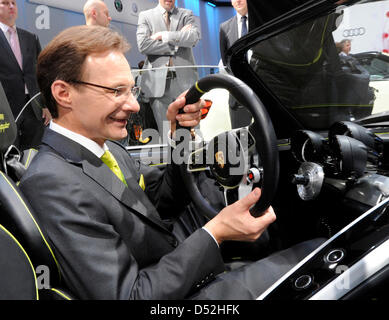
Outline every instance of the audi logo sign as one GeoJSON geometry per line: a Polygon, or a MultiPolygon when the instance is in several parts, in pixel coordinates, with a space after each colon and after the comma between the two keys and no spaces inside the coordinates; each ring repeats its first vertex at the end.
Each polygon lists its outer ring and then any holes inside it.
{"type": "Polygon", "coordinates": [[[366,33],[366,29],[363,27],[359,27],[357,28],[349,29],[345,29],[342,34],[344,35],[342,36],[346,38],[351,37],[361,36],[364,35],[366,33]]]}

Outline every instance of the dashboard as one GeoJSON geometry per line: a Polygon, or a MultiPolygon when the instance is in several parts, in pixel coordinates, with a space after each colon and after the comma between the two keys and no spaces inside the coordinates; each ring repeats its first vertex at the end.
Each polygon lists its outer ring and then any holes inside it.
{"type": "Polygon", "coordinates": [[[293,175],[292,181],[297,187],[300,198],[307,201],[314,199],[327,189],[340,193],[347,199],[363,205],[362,210],[377,204],[389,195],[389,172],[386,168],[387,158],[385,151],[386,141],[370,130],[354,122],[342,121],[334,124],[330,127],[327,133],[319,133],[307,130],[298,130],[291,136],[291,150],[294,157],[300,164],[298,172],[293,175]]]}

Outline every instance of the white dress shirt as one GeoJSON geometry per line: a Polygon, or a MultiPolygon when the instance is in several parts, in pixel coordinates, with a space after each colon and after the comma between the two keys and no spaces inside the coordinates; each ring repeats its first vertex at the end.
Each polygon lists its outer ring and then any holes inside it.
{"type": "MultiPolygon", "coordinates": [[[[237,12],[237,16],[238,34],[238,39],[241,38],[242,34],[242,20],[241,22],[242,15],[241,15],[237,12]]],[[[251,49],[247,51],[247,54],[248,62],[250,62],[252,54],[252,50],[251,49]]],[[[248,18],[249,20],[248,14],[246,14],[247,19],[246,20],[246,27],[249,32],[248,22],[248,18]]]]}
{"type": "Polygon", "coordinates": [[[99,159],[103,155],[106,150],[108,150],[108,146],[104,143],[103,147],[100,147],[97,143],[90,139],[85,137],[85,136],[78,134],[52,121],[50,121],[49,128],[54,131],[72,140],[81,145],[97,156],[99,159]]]}
{"type": "MultiPolygon", "coordinates": [[[[3,32],[9,44],[11,45],[10,40],[10,36],[8,32],[8,29],[11,27],[7,25],[2,23],[1,21],[0,23],[0,28],[3,32]]],[[[16,31],[16,26],[13,26],[15,29],[16,31]]],[[[17,35],[17,32],[16,33],[17,35]]]]}
{"type": "MultiPolygon", "coordinates": [[[[241,22],[242,14],[241,16],[238,12],[237,14],[237,18],[238,30],[238,37],[239,39],[242,35],[242,20],[241,22]]],[[[244,15],[247,17],[246,22],[246,27],[248,31],[248,14],[244,15]]]]}

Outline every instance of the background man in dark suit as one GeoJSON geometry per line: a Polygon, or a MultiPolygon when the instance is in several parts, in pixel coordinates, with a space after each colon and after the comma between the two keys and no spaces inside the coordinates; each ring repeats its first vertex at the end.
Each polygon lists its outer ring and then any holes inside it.
{"type": "MultiPolygon", "coordinates": [[[[220,49],[223,65],[226,66],[226,52],[239,38],[248,33],[248,12],[246,0],[230,0],[237,13],[236,15],[221,24],[219,32],[220,42],[220,49]]],[[[252,117],[250,112],[246,108],[242,106],[230,95],[229,104],[230,109],[229,109],[232,128],[237,128],[249,125],[251,122],[252,117]]]]}
{"type": "MultiPolygon", "coordinates": [[[[38,81],[46,102],[54,118],[45,132],[40,150],[23,176],[20,187],[34,209],[48,236],[59,262],[65,283],[77,297],[85,299],[182,299],[190,297],[204,298],[254,298],[316,246],[319,242],[311,242],[290,253],[283,253],[248,266],[247,271],[223,273],[224,266],[218,245],[225,240],[255,240],[275,218],[272,208],[268,209],[261,218],[253,218],[248,209],[261,197],[258,187],[245,198],[225,208],[214,218],[180,243],[165,219],[174,218],[189,201],[176,164],[169,164],[165,171],[143,165],[133,160],[121,145],[112,141],[122,139],[127,135],[126,119],[139,109],[130,68],[124,54],[129,46],[122,36],[109,28],[98,26],[76,26],[63,31],[49,43],[39,56],[38,81]]],[[[183,94],[169,105],[167,115],[173,138],[177,120],[181,126],[195,126],[200,122],[202,101],[187,106],[183,94]],[[186,113],[177,114],[182,107],[186,113]]]]}
{"type": "Polygon", "coordinates": [[[143,69],[141,81],[140,85],[146,97],[150,98],[150,102],[158,128],[159,132],[164,140],[167,131],[163,132],[163,123],[168,105],[178,96],[178,94],[192,86],[198,78],[197,68],[171,68],[175,66],[179,67],[195,65],[192,49],[200,39],[200,32],[191,10],[175,7],[175,0],[159,0],[158,6],[152,9],[140,12],[138,21],[137,34],[137,42],[139,51],[147,56],[143,69]],[[151,68],[157,68],[151,72],[146,70],[151,68]],[[166,67],[170,67],[169,71],[166,67]]]}
{"type": "MultiPolygon", "coordinates": [[[[15,27],[15,22],[18,15],[18,8],[15,0],[0,0],[0,80],[3,86],[14,116],[16,118],[25,104],[35,95],[40,91],[36,80],[36,63],[41,47],[37,36],[27,31],[15,27]]],[[[44,126],[50,121],[51,116],[47,108],[41,108],[40,100],[36,99],[25,109],[17,121],[18,129],[18,137],[15,144],[22,150],[39,145],[43,132],[44,126]]]]}

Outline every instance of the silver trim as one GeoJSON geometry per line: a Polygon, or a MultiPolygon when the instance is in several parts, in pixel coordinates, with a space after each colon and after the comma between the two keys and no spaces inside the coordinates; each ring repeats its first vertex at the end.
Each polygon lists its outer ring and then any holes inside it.
{"type": "Polygon", "coordinates": [[[334,249],[332,250],[327,254],[325,258],[327,262],[332,263],[336,263],[342,260],[343,259],[345,254],[344,255],[344,250],[340,249],[334,249]],[[336,252],[340,252],[341,254],[339,258],[332,260],[328,257],[332,254],[336,252]]]}
{"type": "Polygon", "coordinates": [[[381,206],[383,206],[389,202],[389,197],[379,204],[373,207],[357,218],[348,225],[346,226],[332,237],[308,255],[299,263],[271,286],[263,293],[258,296],[257,300],[262,300],[274,290],[290,276],[319,252],[321,250],[325,247],[332,242],[342,234],[351,228],[361,220],[367,216],[376,209],[381,206]]]}
{"type": "Polygon", "coordinates": [[[308,275],[303,275],[299,277],[295,280],[294,285],[297,289],[304,289],[309,287],[312,283],[312,276],[308,275]],[[299,280],[303,279],[301,278],[307,278],[307,283],[301,286],[297,284],[299,280]]]}
{"type": "Polygon", "coordinates": [[[308,300],[338,300],[355,288],[364,281],[369,278],[389,264],[389,239],[364,257],[348,269],[347,269],[331,282],[308,300]]]}

